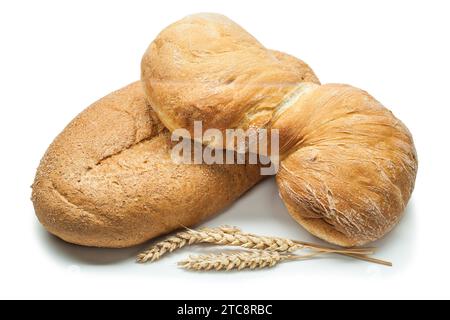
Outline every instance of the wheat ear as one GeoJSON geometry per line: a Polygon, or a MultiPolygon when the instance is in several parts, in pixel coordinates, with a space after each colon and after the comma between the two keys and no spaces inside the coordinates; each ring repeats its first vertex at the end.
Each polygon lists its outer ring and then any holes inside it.
{"type": "Polygon", "coordinates": [[[137,256],[137,262],[142,263],[155,261],[159,259],[164,255],[186,246],[201,243],[207,243],[226,246],[238,246],[243,248],[281,252],[292,252],[306,248],[315,251],[323,253],[336,253],[348,255],[364,255],[373,253],[373,249],[348,249],[344,250],[325,247],[308,243],[304,243],[287,239],[272,237],[257,236],[252,234],[243,233],[237,228],[225,226],[217,228],[203,228],[199,230],[194,230],[188,229],[168,238],[137,256]]]}
{"type": "MultiPolygon", "coordinates": [[[[180,232],[173,236],[171,236],[164,240],[154,245],[154,246],[138,255],[137,258],[137,262],[140,263],[153,262],[159,259],[166,254],[182,248],[188,245],[192,245],[198,243],[204,243],[208,240],[215,241],[210,235],[198,234],[199,232],[194,230],[186,229],[186,231],[180,232]]],[[[223,226],[215,229],[216,233],[227,234],[233,234],[241,231],[233,227],[223,226]]]]}
{"type": "Polygon", "coordinates": [[[212,254],[195,256],[191,256],[187,259],[178,263],[180,267],[188,270],[199,271],[208,271],[212,270],[219,271],[229,271],[234,270],[270,268],[284,261],[306,259],[321,253],[317,253],[306,256],[301,256],[290,254],[284,254],[274,251],[269,251],[257,250],[259,251],[239,252],[232,253],[212,254]]]}

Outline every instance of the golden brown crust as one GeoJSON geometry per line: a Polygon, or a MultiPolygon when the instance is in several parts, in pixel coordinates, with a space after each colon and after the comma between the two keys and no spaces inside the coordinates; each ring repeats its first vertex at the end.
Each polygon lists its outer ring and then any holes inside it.
{"type": "Polygon", "coordinates": [[[191,226],[218,212],[235,200],[248,189],[260,180],[259,166],[237,165],[176,165],[170,157],[171,146],[170,135],[162,126],[146,103],[141,83],[137,82],[99,100],[73,120],[51,145],[40,164],[33,187],[32,198],[38,218],[48,231],[69,242],[82,245],[101,247],[126,247],[138,244],[183,226],[191,226]]]}
{"type": "Polygon", "coordinates": [[[318,78],[312,69],[303,61],[291,55],[279,51],[273,50],[269,50],[275,58],[279,60],[282,65],[282,67],[288,69],[297,73],[300,78],[301,82],[308,82],[316,84],[321,84],[318,78]]]}
{"type": "Polygon", "coordinates": [[[273,128],[279,129],[282,149],[287,156],[281,163],[280,171],[277,176],[280,193],[293,217],[312,233],[330,242],[345,246],[362,245],[380,238],[392,229],[400,219],[413,190],[417,169],[417,159],[413,141],[407,128],[375,99],[363,91],[346,85],[325,85],[318,86],[304,95],[273,124],[273,128]]]}
{"type": "Polygon", "coordinates": [[[254,38],[237,24],[223,16],[215,14],[201,14],[188,17],[166,28],[149,47],[142,60],[142,78],[149,101],[166,127],[171,131],[180,128],[188,129],[193,136],[193,121],[202,121],[205,127],[222,130],[236,128],[262,128],[272,119],[272,114],[283,97],[294,89],[297,84],[306,80],[318,82],[312,70],[304,63],[294,58],[267,50],[254,38]]]}

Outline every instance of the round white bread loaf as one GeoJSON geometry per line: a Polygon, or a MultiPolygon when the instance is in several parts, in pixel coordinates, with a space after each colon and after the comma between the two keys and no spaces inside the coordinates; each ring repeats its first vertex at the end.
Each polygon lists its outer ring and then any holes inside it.
{"type": "Polygon", "coordinates": [[[285,155],[281,163],[279,172],[276,177],[281,196],[293,217],[311,233],[327,241],[345,246],[361,245],[381,238],[397,224],[413,191],[417,168],[416,154],[411,136],[407,128],[376,100],[364,91],[345,85],[308,86],[297,103],[283,113],[272,124],[272,128],[280,130],[281,151],[285,155]]]}

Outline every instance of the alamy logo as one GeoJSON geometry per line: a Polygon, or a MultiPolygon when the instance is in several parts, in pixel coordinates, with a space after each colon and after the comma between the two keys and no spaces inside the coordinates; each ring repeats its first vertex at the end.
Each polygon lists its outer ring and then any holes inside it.
{"type": "Polygon", "coordinates": [[[173,131],[171,141],[178,143],[172,148],[171,157],[173,162],[180,164],[232,164],[240,165],[247,164],[257,164],[261,165],[261,175],[274,175],[278,172],[279,164],[279,132],[275,129],[250,129],[246,130],[240,129],[228,129],[224,131],[217,129],[208,129],[203,132],[203,126],[201,121],[195,121],[194,126],[193,137],[187,129],[177,129],[173,131]]]}

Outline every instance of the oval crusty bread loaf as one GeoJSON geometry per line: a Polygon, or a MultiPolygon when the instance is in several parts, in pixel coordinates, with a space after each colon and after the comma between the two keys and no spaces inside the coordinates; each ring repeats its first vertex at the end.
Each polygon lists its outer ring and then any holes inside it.
{"type": "Polygon", "coordinates": [[[180,128],[187,129],[194,137],[194,120],[203,122],[204,127],[222,130],[238,128],[246,129],[262,127],[271,121],[275,108],[283,97],[290,92],[301,82],[320,83],[314,73],[308,65],[298,59],[266,49],[253,37],[235,23],[223,16],[211,14],[202,14],[188,17],[169,26],[152,42],[142,59],[141,68],[141,75],[148,99],[159,118],[170,131],[180,128]]]}
{"type": "Polygon", "coordinates": [[[280,130],[280,171],[277,177],[281,195],[293,217],[309,231],[327,241],[344,246],[363,245],[382,237],[393,228],[400,219],[413,190],[417,169],[417,159],[413,139],[407,128],[392,113],[364,91],[348,86],[305,83],[299,73],[279,60],[241,27],[224,16],[213,14],[199,14],[184,18],[164,29],[149,47],[142,60],[142,77],[148,98],[161,120],[172,130],[180,127],[191,130],[195,121],[203,121],[203,130],[231,128],[263,128],[280,130]]]}
{"type": "Polygon", "coordinates": [[[177,165],[172,160],[170,154],[172,144],[169,132],[163,128],[145,101],[141,82],[136,82],[99,100],[75,118],[50,146],[39,166],[33,187],[32,198],[37,216],[48,231],[66,241],[82,245],[100,247],[126,247],[142,243],[152,238],[169,232],[182,226],[192,226],[225,208],[260,180],[260,168],[256,165],[177,165]]]}

